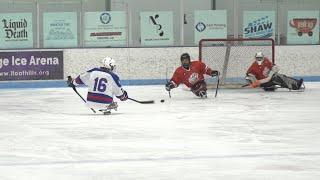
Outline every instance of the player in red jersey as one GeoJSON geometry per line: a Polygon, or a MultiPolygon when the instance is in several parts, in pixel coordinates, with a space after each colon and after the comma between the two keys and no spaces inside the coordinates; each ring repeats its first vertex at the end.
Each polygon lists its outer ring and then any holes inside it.
{"type": "Polygon", "coordinates": [[[207,92],[206,94],[207,89],[205,80],[204,79],[204,74],[211,76],[215,76],[219,75],[219,72],[215,70],[210,69],[209,67],[200,61],[191,61],[190,55],[187,53],[183,53],[180,58],[181,62],[181,66],[176,69],[170,81],[165,86],[167,91],[169,91],[172,89],[177,87],[182,83],[189,87],[193,93],[197,96],[202,98],[206,98],[207,96],[207,92]]]}
{"type": "Polygon", "coordinates": [[[264,56],[262,52],[257,52],[255,55],[255,60],[252,64],[247,71],[246,75],[246,79],[249,84],[250,87],[255,88],[259,86],[263,88],[264,90],[269,91],[274,91],[276,87],[277,86],[278,86],[292,90],[300,90],[303,84],[303,79],[298,80],[279,73],[279,68],[275,65],[272,64],[268,58],[264,56]]]}

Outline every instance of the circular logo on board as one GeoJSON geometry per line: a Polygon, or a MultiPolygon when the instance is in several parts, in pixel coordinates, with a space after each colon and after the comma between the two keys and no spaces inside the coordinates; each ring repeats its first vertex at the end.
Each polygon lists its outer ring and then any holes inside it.
{"type": "Polygon", "coordinates": [[[206,25],[202,22],[199,22],[196,26],[197,31],[200,32],[204,31],[206,29],[206,25]]]}
{"type": "Polygon", "coordinates": [[[105,12],[106,13],[102,13],[100,16],[100,21],[104,24],[108,24],[111,20],[111,15],[109,13],[105,12]]]}

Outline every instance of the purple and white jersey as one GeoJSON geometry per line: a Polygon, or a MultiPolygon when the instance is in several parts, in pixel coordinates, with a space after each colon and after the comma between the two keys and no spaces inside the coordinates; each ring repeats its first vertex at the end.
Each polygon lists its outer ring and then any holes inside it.
{"type": "Polygon", "coordinates": [[[78,76],[73,82],[74,85],[84,85],[88,86],[87,103],[89,107],[93,107],[102,109],[106,107],[106,105],[111,104],[113,101],[113,96],[115,96],[119,98],[124,94],[124,92],[119,81],[119,77],[114,73],[110,71],[103,69],[99,68],[95,68],[90,70],[85,73],[78,76]]]}

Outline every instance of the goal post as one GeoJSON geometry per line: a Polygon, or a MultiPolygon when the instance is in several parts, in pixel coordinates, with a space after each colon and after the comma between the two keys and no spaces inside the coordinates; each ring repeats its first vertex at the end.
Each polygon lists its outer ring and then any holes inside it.
{"type": "MultiPolygon", "coordinates": [[[[275,65],[275,43],[273,39],[269,38],[263,38],[235,39],[229,38],[231,39],[201,39],[199,42],[199,60],[203,62],[211,68],[220,72],[220,82],[222,87],[237,88],[246,83],[244,78],[247,70],[254,60],[254,56],[256,52],[261,52],[275,65]]],[[[211,78],[206,78],[208,85],[214,85],[215,81],[211,78]]]]}

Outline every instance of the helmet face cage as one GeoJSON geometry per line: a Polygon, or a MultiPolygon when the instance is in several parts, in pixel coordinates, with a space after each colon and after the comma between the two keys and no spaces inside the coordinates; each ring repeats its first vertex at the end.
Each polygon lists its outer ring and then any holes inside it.
{"type": "Polygon", "coordinates": [[[258,64],[261,65],[264,58],[264,56],[262,52],[258,52],[255,54],[255,58],[258,64]]]}
{"type": "Polygon", "coordinates": [[[263,53],[262,52],[258,52],[255,54],[255,58],[258,60],[262,60],[264,57],[263,53]]]}

